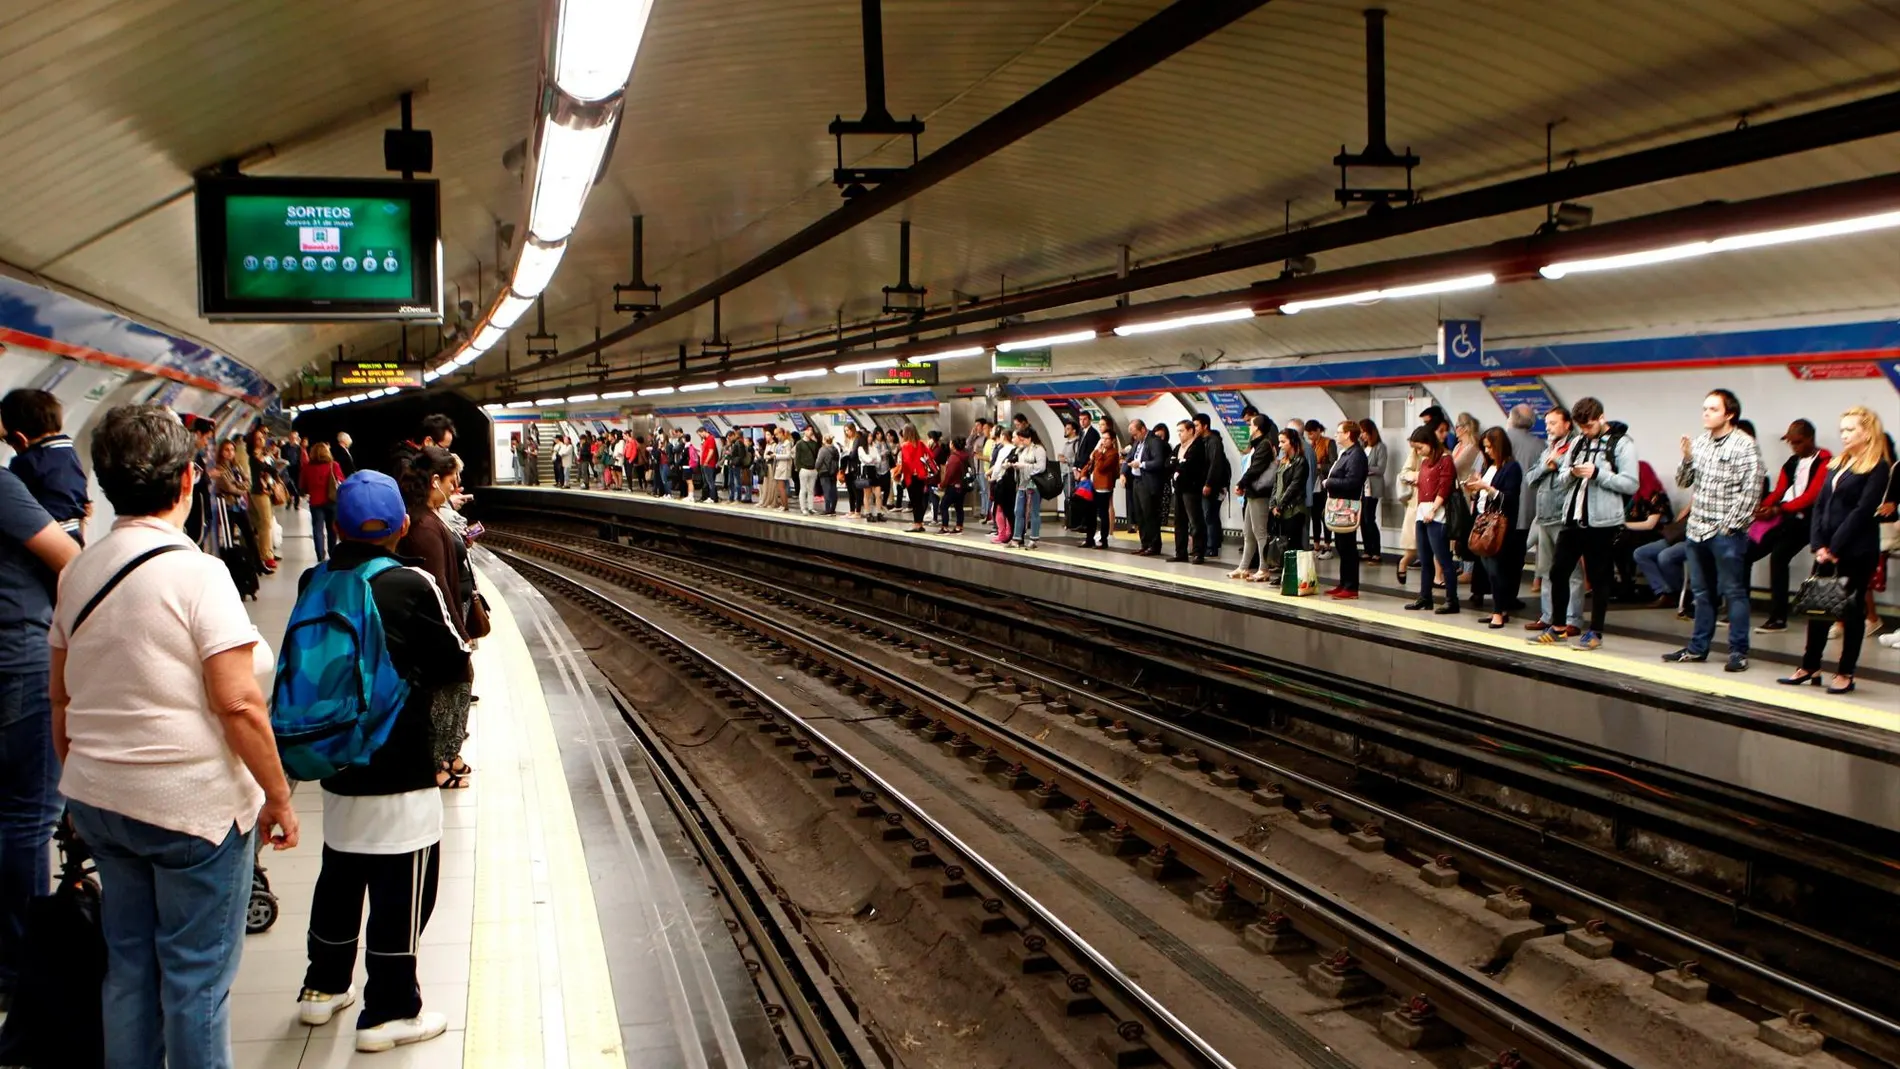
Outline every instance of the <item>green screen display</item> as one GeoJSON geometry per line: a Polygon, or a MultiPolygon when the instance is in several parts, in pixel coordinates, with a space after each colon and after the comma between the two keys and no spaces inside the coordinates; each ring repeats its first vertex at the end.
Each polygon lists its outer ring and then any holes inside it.
{"type": "Polygon", "coordinates": [[[408,300],[414,295],[414,257],[410,203],[403,200],[351,197],[299,197],[235,193],[225,200],[226,229],[225,258],[226,297],[237,299],[280,300],[408,300]]]}

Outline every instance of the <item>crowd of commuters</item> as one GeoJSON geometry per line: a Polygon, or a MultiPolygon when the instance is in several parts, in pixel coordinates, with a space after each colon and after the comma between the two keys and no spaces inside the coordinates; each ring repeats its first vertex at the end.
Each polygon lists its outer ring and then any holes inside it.
{"type": "MultiPolygon", "coordinates": [[[[1787,630],[1796,586],[1791,564],[1805,550],[1814,550],[1819,576],[1854,583],[1867,612],[1822,630],[1844,644],[1837,689],[1850,687],[1862,636],[1882,629],[1870,592],[1884,583],[1884,554],[1859,552],[1880,542],[1900,495],[1886,434],[1870,410],[1848,414],[1873,437],[1854,454],[1856,502],[1864,476],[1877,483],[1866,516],[1843,508],[1833,490],[1839,454],[1820,447],[1812,423],[1797,419],[1782,437],[1792,453],[1769,484],[1754,433],[1735,394],[1716,389],[1703,401],[1700,435],[1685,437],[1674,482],[1687,499],[1679,508],[1628,430],[1593,397],[1542,414],[1520,404],[1496,427],[1431,405],[1397,445],[1371,420],[1272,420],[1250,407],[1242,414],[1247,437],[1237,474],[1210,415],[1198,413],[1169,427],[1132,419],[1125,434],[1091,411],[1063,420],[1060,441],[1048,447],[1023,413],[1002,424],[981,418],[960,440],[901,424],[898,429],[842,427],[840,443],[814,427],[772,428],[758,441],[735,429],[720,442],[703,430],[704,456],[724,456],[728,498],[767,507],[833,516],[843,495],[847,517],[877,522],[909,499],[912,531],[960,532],[967,500],[995,544],[1036,548],[1047,503],[1085,548],[1107,548],[1120,510],[1142,556],[1163,555],[1162,529],[1173,526],[1172,561],[1202,563],[1220,558],[1227,494],[1238,502],[1241,549],[1232,579],[1276,583],[1289,550],[1337,561],[1332,599],[1358,599],[1365,568],[1392,560],[1380,534],[1380,511],[1391,488],[1399,510],[1396,580],[1403,588],[1417,569],[1417,594],[1404,607],[1450,617],[1475,607],[1490,630],[1506,628],[1521,613],[1534,643],[1598,649],[1613,600],[1677,608],[1689,636],[1666,660],[1694,663],[1708,659],[1720,617],[1727,619],[1727,670],[1746,671],[1749,661],[1752,567],[1768,560],[1767,618],[1756,631],[1787,630]],[[1844,522],[1849,528],[1839,551],[1821,548],[1844,522]],[[1521,598],[1528,577],[1534,602],[1521,598]]],[[[654,449],[655,493],[717,498],[712,480],[679,429],[658,432],[654,449]]]]}
{"type": "MultiPolygon", "coordinates": [[[[271,705],[257,681],[282,667],[241,602],[281,562],[277,512],[309,505],[317,566],[299,578],[300,592],[319,574],[348,574],[384,557],[394,564],[369,581],[389,659],[408,697],[383,746],[318,785],[324,793],[322,870],[313,893],[300,1019],[317,1025],[358,1000],[353,975],[360,931],[370,953],[354,1045],[367,1052],[431,1038],[446,1030],[445,1015],[423,1010],[415,974],[420,935],[433,905],[442,822],[440,791],[465,786],[472,771],[459,753],[467,734],[472,643],[488,629],[467,551],[480,529],[465,522],[452,422],[434,415],[390,457],[389,472],[357,471],[348,434],[321,443],[258,428],[219,440],[210,421],[146,404],[109,409],[90,432],[90,476],[115,516],[108,531],[86,532],[88,475],[51,395],[27,389],[0,398],[0,428],[16,455],[0,476],[0,1001],[48,965],[24,955],[28,907],[51,889],[51,840],[62,815],[99,870],[105,961],[101,991],[106,1065],[230,1066],[229,1013],[258,848],[292,849],[301,836],[271,705]]],[[[356,673],[329,673],[324,685],[354,694],[356,673]]],[[[8,1031],[61,1026],[14,1016],[8,1031]]]]}

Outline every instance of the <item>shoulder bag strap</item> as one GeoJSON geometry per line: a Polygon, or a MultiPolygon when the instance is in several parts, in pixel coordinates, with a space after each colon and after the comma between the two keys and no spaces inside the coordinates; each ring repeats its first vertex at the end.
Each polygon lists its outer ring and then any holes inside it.
{"type": "Polygon", "coordinates": [[[80,610],[67,634],[69,640],[105,598],[126,578],[134,571],[153,558],[169,552],[186,550],[191,547],[170,543],[149,550],[135,557],[124,565],[102,586],[80,610]]]}

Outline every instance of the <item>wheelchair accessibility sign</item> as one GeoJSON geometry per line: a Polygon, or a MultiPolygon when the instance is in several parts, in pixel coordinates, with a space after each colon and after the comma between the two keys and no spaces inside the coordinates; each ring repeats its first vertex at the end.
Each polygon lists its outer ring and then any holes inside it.
{"type": "Polygon", "coordinates": [[[1497,360],[1486,358],[1483,349],[1482,320],[1443,320],[1438,327],[1438,362],[1441,366],[1477,368],[1497,366],[1497,360]]]}

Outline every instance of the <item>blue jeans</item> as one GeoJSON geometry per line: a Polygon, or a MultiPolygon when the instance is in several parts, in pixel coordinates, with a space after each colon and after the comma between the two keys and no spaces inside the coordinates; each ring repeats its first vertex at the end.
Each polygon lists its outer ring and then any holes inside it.
{"type": "Polygon", "coordinates": [[[1415,520],[1415,542],[1420,561],[1420,593],[1418,601],[1429,607],[1434,602],[1434,578],[1430,560],[1436,560],[1447,580],[1447,602],[1455,606],[1459,601],[1457,584],[1460,574],[1458,565],[1453,556],[1445,522],[1415,520]]]}
{"type": "Polygon", "coordinates": [[[44,668],[30,671],[0,671],[0,991],[13,989],[25,933],[26,908],[33,897],[48,894],[51,878],[49,844],[62,807],[58,789],[59,767],[52,743],[48,671],[44,668]]]}
{"type": "Polygon", "coordinates": [[[1744,531],[1725,535],[1715,535],[1701,542],[1687,541],[1689,570],[1694,599],[1694,621],[1688,647],[1691,653],[1704,654],[1708,652],[1716,627],[1716,599],[1726,599],[1729,619],[1729,651],[1731,656],[1746,656],[1749,649],[1750,615],[1747,555],[1750,541],[1744,531]]]}
{"type": "Polygon", "coordinates": [[[1041,514],[1041,495],[1033,488],[1021,489],[1017,492],[1014,516],[1014,533],[1018,541],[1034,540],[1040,538],[1041,514]]]}
{"type": "Polygon", "coordinates": [[[326,560],[334,540],[331,526],[335,512],[335,505],[320,505],[312,504],[309,509],[312,534],[317,561],[321,562],[326,560]]]}
{"type": "Polygon", "coordinates": [[[102,925],[109,959],[102,995],[106,1022],[105,1062],[114,1069],[162,1069],[166,1064],[197,1069],[228,1069],[232,1064],[229,1036],[229,993],[238,968],[248,903],[255,831],[241,834],[234,824],[219,845],[74,801],[69,804],[75,829],[94,854],[102,884],[102,925]]]}
{"type": "Polygon", "coordinates": [[[1650,589],[1659,597],[1677,597],[1682,590],[1684,570],[1688,554],[1688,542],[1671,544],[1658,540],[1640,546],[1633,553],[1634,560],[1650,589]]]}
{"type": "Polygon", "coordinates": [[[1561,622],[1551,619],[1552,585],[1549,580],[1551,566],[1555,556],[1556,533],[1561,527],[1560,523],[1548,524],[1539,522],[1535,529],[1536,555],[1536,575],[1543,580],[1540,589],[1541,610],[1539,619],[1554,626],[1560,623],[1581,629],[1582,622],[1584,576],[1581,570],[1573,572],[1570,580],[1566,614],[1570,618],[1561,622]]]}
{"type": "Polygon", "coordinates": [[[989,481],[987,477],[987,468],[973,456],[971,464],[973,481],[978,491],[979,503],[979,515],[987,517],[990,512],[990,502],[989,481]]]}

